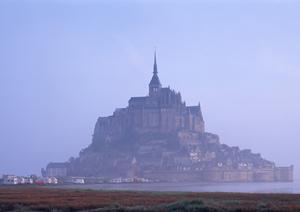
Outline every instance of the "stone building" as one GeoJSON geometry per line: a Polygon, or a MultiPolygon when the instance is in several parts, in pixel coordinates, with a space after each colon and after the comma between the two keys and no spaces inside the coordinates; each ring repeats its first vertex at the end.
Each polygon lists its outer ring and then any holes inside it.
{"type": "Polygon", "coordinates": [[[63,177],[67,176],[68,163],[49,163],[46,168],[45,175],[48,177],[63,177]]]}
{"type": "Polygon", "coordinates": [[[128,106],[125,108],[118,108],[111,117],[100,117],[94,129],[98,131],[95,134],[106,134],[109,132],[122,134],[124,131],[133,130],[140,133],[147,132],[160,132],[164,133],[173,132],[179,130],[186,130],[201,133],[205,131],[203,118],[201,110],[200,103],[195,106],[186,106],[185,102],[182,101],[181,94],[167,87],[162,87],[158,74],[156,59],[156,55],[155,53],[154,60],[153,76],[149,84],[149,92],[147,96],[130,98],[128,106]]]}

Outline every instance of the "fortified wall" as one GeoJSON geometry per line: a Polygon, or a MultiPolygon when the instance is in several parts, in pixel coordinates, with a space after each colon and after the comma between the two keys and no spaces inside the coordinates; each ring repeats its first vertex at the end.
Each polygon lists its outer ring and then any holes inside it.
{"type": "Polygon", "coordinates": [[[206,182],[293,182],[293,166],[288,167],[280,167],[260,169],[256,169],[250,170],[252,169],[237,170],[233,169],[229,170],[225,170],[214,168],[210,170],[202,171],[172,171],[174,172],[167,171],[149,172],[145,173],[143,177],[151,179],[157,179],[163,182],[169,182],[167,181],[178,182],[184,182],[188,181],[197,182],[201,181],[206,182]]]}

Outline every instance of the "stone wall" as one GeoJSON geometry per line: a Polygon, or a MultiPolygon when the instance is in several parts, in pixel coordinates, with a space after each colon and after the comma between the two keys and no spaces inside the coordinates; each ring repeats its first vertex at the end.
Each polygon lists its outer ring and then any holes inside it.
{"type": "Polygon", "coordinates": [[[293,180],[293,166],[288,166],[290,167],[276,167],[275,170],[275,179],[276,181],[287,182],[292,182],[293,180]]]}
{"type": "Polygon", "coordinates": [[[196,172],[188,171],[184,172],[170,171],[152,171],[150,172],[145,172],[143,175],[144,178],[155,180],[158,180],[162,182],[197,182],[202,181],[202,176],[200,172],[196,172]]]}
{"type": "Polygon", "coordinates": [[[204,181],[217,182],[249,182],[253,181],[253,172],[250,170],[212,170],[208,171],[204,171],[202,174],[203,178],[204,181]]]}
{"type": "Polygon", "coordinates": [[[46,168],[46,176],[51,177],[62,177],[67,176],[67,168],[46,168]]]}
{"type": "Polygon", "coordinates": [[[289,182],[293,181],[293,167],[292,166],[288,167],[284,167],[266,168],[250,170],[244,169],[246,170],[227,170],[215,169],[203,171],[157,171],[147,172],[143,175],[145,178],[154,179],[162,181],[174,182],[178,181],[178,182],[182,181],[189,182],[195,181],[216,182],[272,182],[276,181],[285,182],[289,182]]]}

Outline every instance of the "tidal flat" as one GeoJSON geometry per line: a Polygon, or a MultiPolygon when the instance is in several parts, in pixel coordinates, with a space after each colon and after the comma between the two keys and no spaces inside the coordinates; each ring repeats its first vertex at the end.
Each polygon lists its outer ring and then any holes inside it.
{"type": "Polygon", "coordinates": [[[240,193],[218,192],[165,192],[143,191],[115,191],[101,190],[79,189],[67,189],[32,186],[2,186],[0,189],[0,211],[300,211],[300,194],[290,194],[258,193],[240,193]]]}

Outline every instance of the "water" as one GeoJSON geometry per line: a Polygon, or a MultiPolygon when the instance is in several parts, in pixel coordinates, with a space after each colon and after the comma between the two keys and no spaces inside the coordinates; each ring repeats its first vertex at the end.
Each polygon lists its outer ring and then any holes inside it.
{"type": "Polygon", "coordinates": [[[134,183],[112,184],[95,184],[73,185],[61,185],[58,187],[63,188],[90,189],[97,190],[121,190],[144,191],[161,191],[200,192],[236,192],[259,193],[300,193],[300,181],[293,182],[283,183],[278,182],[262,183],[143,183],[134,183]]]}

